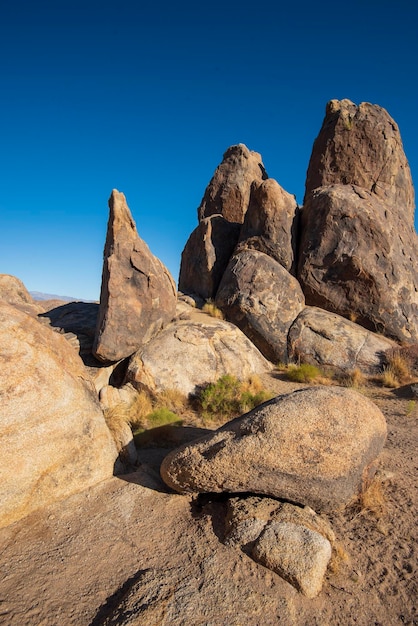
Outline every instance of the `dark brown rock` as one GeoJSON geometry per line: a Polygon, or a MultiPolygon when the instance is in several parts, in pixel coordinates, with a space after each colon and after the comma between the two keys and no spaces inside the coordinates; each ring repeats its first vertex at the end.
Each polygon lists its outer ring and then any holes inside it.
{"type": "Polygon", "coordinates": [[[206,300],[214,298],[224,271],[233,252],[239,236],[240,230],[240,224],[230,222],[220,215],[211,215],[210,217],[204,218],[190,236],[182,253],[179,280],[179,290],[184,293],[197,295],[206,300]]]}
{"type": "Polygon", "coordinates": [[[254,250],[245,250],[233,256],[223,276],[216,298],[216,304],[224,313],[228,320],[237,325],[250,339],[270,361],[287,360],[287,335],[289,327],[305,305],[303,294],[297,280],[274,259],[261,252],[254,250]]]}
{"type": "Polygon", "coordinates": [[[248,206],[252,181],[261,181],[268,178],[260,154],[249,150],[244,144],[238,144],[229,148],[224,154],[222,163],[218,166],[206,190],[198,210],[198,217],[199,221],[214,214],[221,214],[227,220],[231,222],[242,223],[248,206]]]}
{"type": "Polygon", "coordinates": [[[403,207],[390,206],[382,202],[376,194],[352,185],[332,185],[317,189],[308,196],[302,212],[302,233],[298,275],[308,305],[317,306],[353,319],[368,329],[398,340],[415,341],[418,337],[418,303],[417,238],[413,224],[409,222],[403,207]]]}
{"type": "Polygon", "coordinates": [[[368,103],[361,103],[358,107],[349,100],[332,100],[327,104],[325,118],[319,134],[315,141],[307,173],[305,201],[314,189],[335,184],[353,184],[375,195],[385,204],[398,207],[406,221],[413,224],[414,210],[414,194],[410,170],[403,148],[401,138],[397,124],[382,107],[368,103]]]}
{"type": "Polygon", "coordinates": [[[212,434],[175,450],[166,456],[161,467],[161,476],[167,485],[179,492],[244,493],[263,494],[310,506],[314,510],[326,512],[341,509],[366,488],[375,472],[378,456],[385,442],[387,429],[385,419],[379,408],[369,399],[353,390],[337,387],[312,387],[278,397],[261,405],[250,412],[226,424],[212,434]]]}
{"type": "Polygon", "coordinates": [[[260,183],[253,183],[248,207],[241,230],[237,250],[250,249],[261,251],[274,259],[290,272],[295,274],[295,255],[297,232],[298,207],[294,196],[287,193],[274,179],[270,178],[260,183]]]}
{"type": "Polygon", "coordinates": [[[165,266],[153,255],[143,240],[138,236],[135,224],[123,194],[113,189],[109,202],[110,213],[105,248],[99,313],[93,352],[98,359],[104,361],[117,361],[132,354],[144,343],[150,339],[168,322],[174,317],[176,305],[176,289],[174,281],[165,266]]]}

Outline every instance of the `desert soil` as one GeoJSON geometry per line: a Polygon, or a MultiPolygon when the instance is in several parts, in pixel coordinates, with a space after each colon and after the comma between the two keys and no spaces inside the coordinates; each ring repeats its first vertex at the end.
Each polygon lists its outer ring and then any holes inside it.
{"type": "MultiPolygon", "coordinates": [[[[151,626],[162,625],[298,625],[305,626],[418,624],[416,562],[417,517],[417,424],[418,408],[407,391],[392,391],[370,386],[366,391],[383,411],[388,423],[388,439],[380,460],[379,475],[375,482],[378,492],[361,506],[357,503],[329,517],[337,537],[337,546],[321,594],[313,600],[307,599],[274,573],[257,564],[241,551],[222,545],[224,503],[218,498],[185,496],[169,493],[159,478],[159,466],[168,448],[149,447],[140,450],[141,466],[133,473],[111,479],[40,511],[0,531],[1,576],[0,589],[0,623],[9,626],[100,626],[122,624],[151,626]]],[[[272,376],[266,377],[265,384],[277,393],[285,393],[298,386],[284,382],[272,376]]]]}

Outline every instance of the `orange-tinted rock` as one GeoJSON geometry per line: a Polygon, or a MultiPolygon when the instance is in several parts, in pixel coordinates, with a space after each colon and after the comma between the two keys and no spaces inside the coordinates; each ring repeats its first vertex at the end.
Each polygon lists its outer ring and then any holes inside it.
{"type": "Polygon", "coordinates": [[[1,408],[0,429],[0,493],[0,526],[5,526],[50,503],[64,498],[112,476],[117,455],[117,451],[106,424],[96,396],[80,358],[64,337],[45,326],[32,317],[5,303],[0,303],[0,404],[1,408]]]}

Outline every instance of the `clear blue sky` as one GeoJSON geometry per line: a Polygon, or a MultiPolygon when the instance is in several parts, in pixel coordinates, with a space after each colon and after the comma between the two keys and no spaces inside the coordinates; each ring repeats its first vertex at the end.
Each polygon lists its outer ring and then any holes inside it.
{"type": "Polygon", "coordinates": [[[269,0],[260,3],[231,0],[205,2],[117,0],[0,0],[0,60],[1,66],[0,133],[0,273],[16,274],[29,289],[96,300],[100,290],[102,258],[108,214],[107,200],[113,187],[125,193],[140,235],[177,279],[181,252],[188,237],[197,224],[197,208],[207,185],[226,148],[240,142],[261,153],[268,173],[301,202],[311,148],[323,120],[326,102],[332,98],[371,102],[385,107],[399,125],[415,183],[418,176],[418,36],[418,3],[414,0],[353,0],[349,2],[284,2],[269,0]]]}

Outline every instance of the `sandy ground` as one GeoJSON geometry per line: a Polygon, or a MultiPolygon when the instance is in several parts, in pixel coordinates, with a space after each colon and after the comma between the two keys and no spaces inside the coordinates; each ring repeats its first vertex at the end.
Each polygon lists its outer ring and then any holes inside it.
{"type": "MultiPolygon", "coordinates": [[[[112,479],[36,513],[0,531],[1,576],[0,589],[0,624],[7,626],[109,626],[113,624],[161,625],[304,625],[341,625],[387,626],[397,624],[418,624],[416,561],[417,517],[417,427],[418,407],[407,392],[382,390],[376,387],[366,391],[383,411],[388,423],[388,439],[380,460],[380,477],[376,482],[384,497],[383,504],[373,499],[363,508],[357,505],[329,517],[337,537],[337,548],[321,594],[313,600],[305,598],[275,574],[255,563],[241,551],[222,545],[224,503],[168,493],[159,477],[158,467],[167,450],[156,448],[141,450],[142,466],[132,474],[112,479]]],[[[288,392],[296,386],[271,377],[265,382],[278,393],[288,392]]]]}

